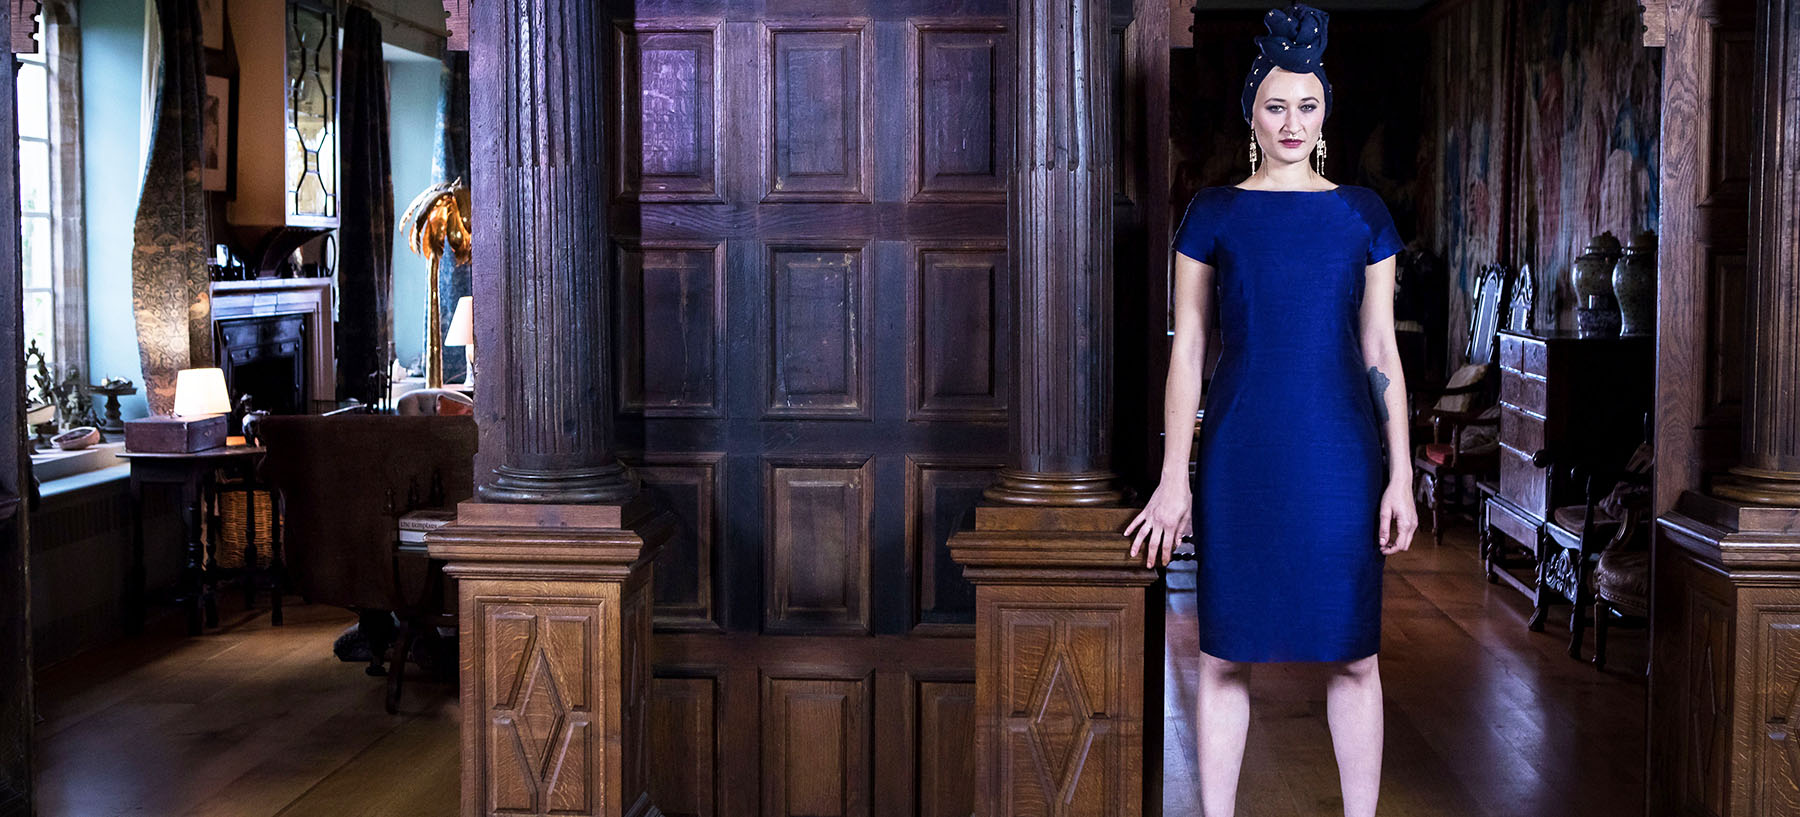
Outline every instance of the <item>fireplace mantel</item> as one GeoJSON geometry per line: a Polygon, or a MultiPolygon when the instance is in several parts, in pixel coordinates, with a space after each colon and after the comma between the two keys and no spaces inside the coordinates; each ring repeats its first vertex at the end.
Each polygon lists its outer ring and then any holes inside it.
{"type": "Polygon", "coordinates": [[[336,380],[332,282],[330,278],[279,278],[212,282],[211,287],[215,346],[218,341],[216,324],[221,321],[243,318],[298,314],[304,316],[306,323],[306,369],[314,412],[335,407],[336,380]]]}

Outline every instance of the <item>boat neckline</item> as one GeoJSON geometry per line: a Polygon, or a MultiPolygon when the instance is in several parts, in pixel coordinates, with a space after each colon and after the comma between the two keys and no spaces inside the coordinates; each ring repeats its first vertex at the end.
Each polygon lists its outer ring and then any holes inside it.
{"type": "Polygon", "coordinates": [[[1267,189],[1245,188],[1235,185],[1229,185],[1231,189],[1243,192],[1284,193],[1331,193],[1336,192],[1341,189],[1344,185],[1338,185],[1331,188],[1320,190],[1304,190],[1296,189],[1292,190],[1276,189],[1267,189]]]}

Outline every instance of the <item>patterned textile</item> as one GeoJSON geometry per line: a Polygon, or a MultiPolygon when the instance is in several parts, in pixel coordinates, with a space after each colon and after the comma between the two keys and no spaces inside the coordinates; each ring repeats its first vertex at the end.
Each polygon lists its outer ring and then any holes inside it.
{"type": "Polygon", "coordinates": [[[169,414],[173,406],[177,371],[212,365],[212,350],[209,277],[206,266],[207,245],[206,204],[201,184],[201,112],[204,96],[204,66],[196,0],[155,0],[161,31],[160,91],[157,96],[150,152],[134,224],[133,253],[133,305],[147,398],[151,413],[169,414]]]}
{"type": "Polygon", "coordinates": [[[339,229],[339,288],[341,300],[338,331],[340,396],[377,404],[385,394],[388,363],[392,359],[393,285],[392,256],[395,219],[389,146],[389,100],[379,24],[368,10],[354,4],[345,10],[340,80],[340,102],[342,153],[342,218],[339,229]]]}
{"type": "MultiPolygon", "coordinates": [[[[434,155],[433,183],[461,180],[464,186],[472,184],[469,145],[469,64],[467,51],[450,51],[445,54],[437,122],[437,143],[434,155]]],[[[471,294],[470,264],[456,264],[454,254],[446,247],[438,268],[440,325],[448,328],[458,299],[471,294]]],[[[443,355],[443,376],[446,383],[465,383],[467,364],[465,346],[444,346],[443,355]]]]}

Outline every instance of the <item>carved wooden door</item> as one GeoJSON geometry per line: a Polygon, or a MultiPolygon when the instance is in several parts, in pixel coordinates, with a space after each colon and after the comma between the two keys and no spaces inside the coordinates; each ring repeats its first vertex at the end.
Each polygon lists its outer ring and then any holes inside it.
{"type": "Polygon", "coordinates": [[[870,0],[794,2],[642,0],[614,29],[613,198],[608,216],[616,241],[620,432],[629,461],[686,522],[656,564],[656,670],[650,700],[654,802],[667,815],[957,815],[972,811],[973,596],[942,543],[1006,457],[1008,299],[1005,214],[1013,84],[1007,0],[870,0]]]}

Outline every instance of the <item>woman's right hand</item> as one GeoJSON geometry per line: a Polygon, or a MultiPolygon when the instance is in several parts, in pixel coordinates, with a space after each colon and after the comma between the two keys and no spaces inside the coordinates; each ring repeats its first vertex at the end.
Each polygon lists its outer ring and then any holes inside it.
{"type": "Polygon", "coordinates": [[[1144,551],[1146,568],[1168,564],[1182,536],[1192,532],[1192,495],[1186,480],[1163,479],[1146,506],[1124,530],[1124,535],[1134,539],[1130,554],[1134,558],[1144,551]]]}

